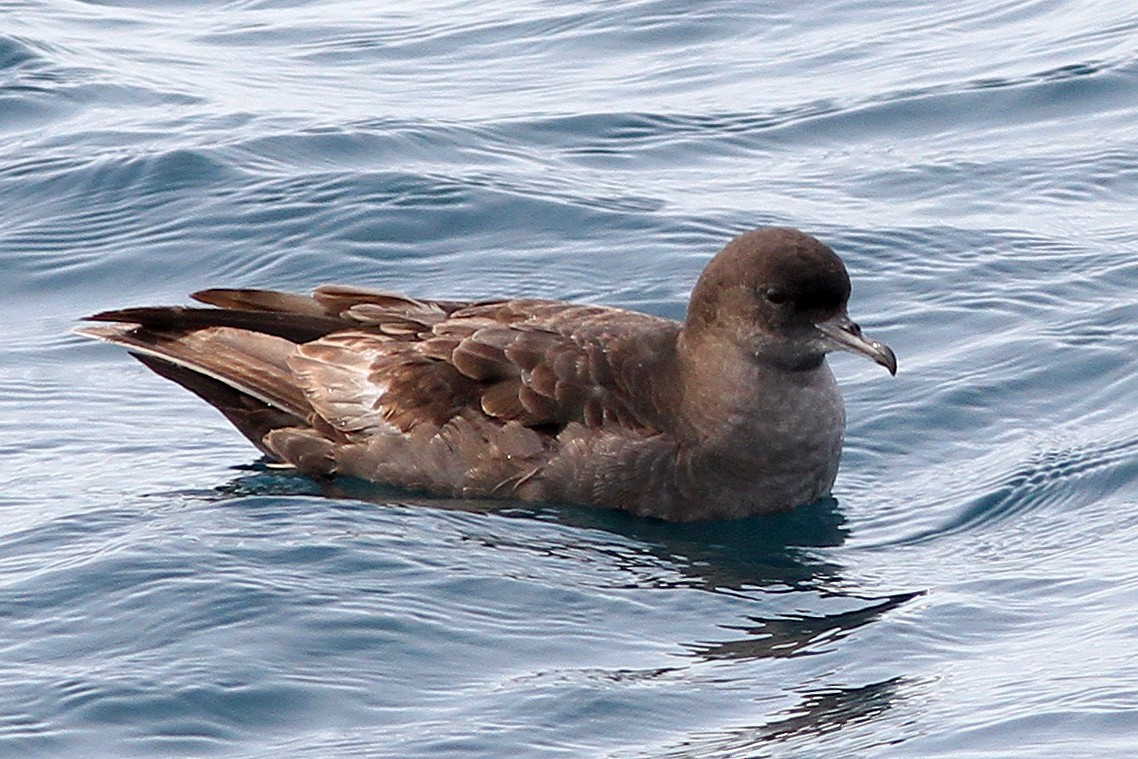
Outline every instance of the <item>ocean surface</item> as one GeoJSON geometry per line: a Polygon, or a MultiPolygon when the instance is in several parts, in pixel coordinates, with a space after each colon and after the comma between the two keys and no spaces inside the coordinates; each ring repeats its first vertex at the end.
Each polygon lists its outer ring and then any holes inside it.
{"type": "Polygon", "coordinates": [[[1138,4],[1097,0],[967,0],[957,3],[610,0],[487,2],[0,0],[0,757],[574,757],[612,759],[715,757],[1138,757],[1138,4]],[[833,497],[780,517],[681,526],[556,504],[482,512],[388,488],[328,490],[272,468],[212,409],[116,350],[69,333],[83,315],[109,307],[180,303],[200,287],[251,286],[303,291],[323,282],[355,283],[429,296],[476,298],[518,294],[618,305],[680,319],[701,266],[735,233],[773,223],[813,232],[843,256],[855,281],[851,315],[900,356],[897,378],[852,355],[830,359],[848,401],[847,447],[833,497]]]}

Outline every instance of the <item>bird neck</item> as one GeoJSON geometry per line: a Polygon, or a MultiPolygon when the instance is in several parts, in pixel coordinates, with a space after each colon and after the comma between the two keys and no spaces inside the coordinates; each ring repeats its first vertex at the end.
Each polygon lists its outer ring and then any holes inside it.
{"type": "MultiPolygon", "coordinates": [[[[681,434],[705,446],[722,440],[725,446],[736,446],[750,442],[768,444],[772,429],[779,426],[777,419],[792,419],[797,414],[813,415],[820,410],[809,408],[811,403],[824,399],[826,407],[842,404],[832,374],[824,361],[805,367],[790,368],[777,361],[768,361],[723,338],[698,332],[682,331],[677,342],[677,384],[680,388],[681,434]]],[[[836,415],[827,409],[825,416],[836,415]]],[[[837,415],[845,415],[837,408],[837,415]]]]}

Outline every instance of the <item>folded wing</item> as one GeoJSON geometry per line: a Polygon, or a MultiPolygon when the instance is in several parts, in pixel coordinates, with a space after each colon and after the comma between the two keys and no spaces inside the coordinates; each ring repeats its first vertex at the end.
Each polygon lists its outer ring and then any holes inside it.
{"type": "Polygon", "coordinates": [[[309,428],[332,445],[357,442],[371,435],[439,430],[461,418],[465,424],[525,427],[550,440],[568,425],[619,427],[650,434],[663,428],[651,389],[667,379],[653,376],[654,368],[673,349],[677,326],[672,322],[623,310],[536,300],[470,302],[421,300],[383,291],[324,285],[309,296],[249,289],[205,290],[192,296],[213,308],[152,307],[103,312],[87,318],[116,325],[81,329],[82,333],[126,347],[149,368],[191,390],[216,407],[262,450],[279,455],[264,443],[267,433],[278,428],[309,428]]]}

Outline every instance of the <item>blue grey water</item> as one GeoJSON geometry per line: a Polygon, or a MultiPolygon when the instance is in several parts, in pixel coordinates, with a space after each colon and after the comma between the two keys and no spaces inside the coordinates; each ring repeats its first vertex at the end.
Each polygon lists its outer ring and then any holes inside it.
{"type": "Polygon", "coordinates": [[[1138,744],[1138,5],[1077,0],[967,0],[957,3],[604,0],[488,2],[0,0],[0,756],[447,757],[1135,757],[1138,744]],[[215,285],[306,289],[329,280],[452,298],[523,294],[620,305],[678,318],[701,265],[734,233],[763,224],[790,224],[819,236],[842,254],[854,277],[853,316],[901,356],[897,378],[856,357],[833,357],[849,406],[848,443],[834,498],[779,518],[677,526],[556,505],[478,514],[391,489],[328,491],[260,465],[255,451],[211,409],[115,350],[69,334],[80,315],[108,307],[183,302],[186,292],[215,285]]]}

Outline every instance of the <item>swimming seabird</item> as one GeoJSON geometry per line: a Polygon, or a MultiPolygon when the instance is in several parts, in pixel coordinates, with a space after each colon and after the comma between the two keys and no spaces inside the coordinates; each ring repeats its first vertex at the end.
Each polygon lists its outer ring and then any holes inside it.
{"type": "Polygon", "coordinates": [[[896,356],[887,346],[866,337],[846,313],[851,280],[837,254],[813,237],[791,228],[763,228],[737,236],[709,262],[694,287],[685,321],[679,322],[618,308],[533,299],[468,302],[423,299],[358,287],[326,285],[309,296],[253,289],[210,289],[191,295],[211,307],[145,307],[106,311],[86,318],[116,324],[81,328],[80,333],[123,346],[153,371],[186,387],[220,410],[265,456],[316,477],[343,475],[454,497],[500,498],[598,505],[669,520],[727,519],[787,510],[828,494],[837,474],[845,422],[843,399],[824,356],[835,349],[861,354],[896,373],[896,356]]]}

